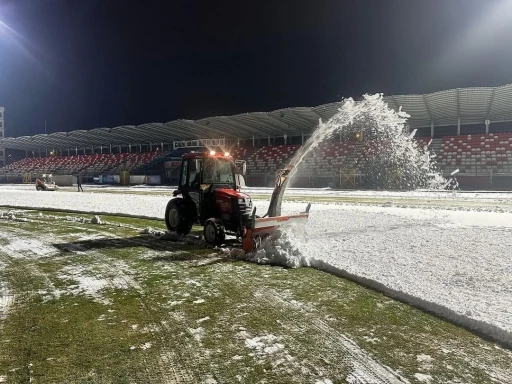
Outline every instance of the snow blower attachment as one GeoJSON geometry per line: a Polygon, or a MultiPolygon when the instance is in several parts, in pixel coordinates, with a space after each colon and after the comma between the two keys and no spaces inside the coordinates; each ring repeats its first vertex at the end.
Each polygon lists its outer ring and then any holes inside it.
{"type": "Polygon", "coordinates": [[[310,203],[307,207],[305,212],[299,214],[282,216],[281,211],[282,198],[288,183],[295,171],[293,164],[278,172],[275,186],[267,214],[263,217],[256,216],[256,208],[253,208],[250,196],[241,192],[241,186],[245,185],[244,178],[246,168],[244,160],[235,163],[229,153],[218,154],[212,151],[208,153],[188,153],[182,156],[180,179],[178,189],[173,192],[174,198],[168,202],[165,214],[166,227],[171,231],[185,235],[190,232],[193,224],[202,224],[205,241],[211,244],[221,245],[225,240],[226,234],[233,235],[242,240],[242,247],[244,251],[251,252],[258,248],[264,238],[274,233],[281,226],[307,222],[309,214],[310,203]]]}

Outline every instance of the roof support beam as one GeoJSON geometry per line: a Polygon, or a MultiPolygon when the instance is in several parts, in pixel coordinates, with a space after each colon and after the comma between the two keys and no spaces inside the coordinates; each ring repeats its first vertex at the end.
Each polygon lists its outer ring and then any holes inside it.
{"type": "Polygon", "coordinates": [[[231,135],[234,135],[231,133],[227,132],[221,128],[207,121],[207,122],[203,123],[195,122],[194,124],[199,126],[203,126],[202,133],[197,137],[200,138],[207,138],[208,136],[215,135],[219,137],[223,137],[231,135]]]}
{"type": "Polygon", "coordinates": [[[332,103],[326,104],[312,108],[314,109],[316,114],[320,116],[322,119],[327,120],[329,119],[336,114],[343,104],[342,102],[338,103],[332,103]],[[329,109],[326,108],[329,107],[329,109]],[[334,108],[334,113],[333,111],[334,108]]]}
{"type": "MultiPolygon", "coordinates": [[[[281,110],[280,113],[280,117],[273,117],[276,119],[287,125],[287,126],[300,132],[304,132],[308,133],[318,124],[315,122],[313,122],[303,117],[299,114],[294,111],[294,110],[290,108],[286,110],[289,117],[287,120],[284,116],[285,112],[281,110]],[[308,127],[307,128],[301,127],[297,124],[294,124],[293,120],[297,120],[305,123],[301,125],[308,127]],[[293,121],[287,121],[291,119],[293,121]]],[[[319,114],[314,113],[317,115],[319,114]]]]}
{"type": "Polygon", "coordinates": [[[310,108],[311,112],[315,114],[318,118],[317,120],[323,119],[323,117],[316,112],[313,108],[310,108]]]}
{"type": "Polygon", "coordinates": [[[433,120],[429,105],[425,95],[423,95],[423,99],[425,106],[426,109],[429,116],[429,118],[432,124],[433,124],[433,120]]]}
{"type": "MultiPolygon", "coordinates": [[[[309,120],[303,117],[294,110],[292,109],[290,109],[292,115],[301,120],[307,123],[307,124],[311,124],[313,123],[309,120]]],[[[314,126],[315,128],[317,124],[317,123],[315,121],[314,126]]]]}
{"type": "Polygon", "coordinates": [[[230,117],[217,117],[212,119],[212,123],[220,129],[223,133],[227,132],[234,137],[240,138],[238,137],[245,136],[241,132],[240,128],[245,132],[252,134],[257,134],[262,132],[266,132],[266,128],[260,129],[262,130],[255,129],[240,122],[233,118],[234,116],[230,117]]]}
{"type": "Polygon", "coordinates": [[[195,121],[187,120],[180,120],[175,122],[169,122],[173,126],[177,126],[183,129],[186,129],[190,131],[188,135],[187,139],[199,138],[203,138],[207,135],[213,133],[222,137],[226,134],[214,128],[196,123],[195,121]]]}
{"type": "Polygon", "coordinates": [[[496,88],[493,88],[491,95],[491,97],[487,108],[486,119],[487,120],[489,120],[490,112],[492,108],[493,103],[494,101],[496,88]]]}
{"type": "Polygon", "coordinates": [[[175,140],[181,140],[185,139],[190,138],[190,134],[191,132],[189,127],[185,128],[182,123],[189,120],[178,120],[165,123],[154,123],[155,125],[159,125],[163,131],[163,135],[169,142],[175,140]]]}
{"type": "Polygon", "coordinates": [[[456,102],[457,114],[457,118],[460,118],[460,88],[457,88],[456,93],[456,102]]]}
{"type": "Polygon", "coordinates": [[[283,126],[284,126],[283,129],[285,129],[289,128],[289,124],[280,120],[273,116],[269,113],[267,111],[266,116],[267,118],[271,119],[277,123],[278,125],[283,126]]]}
{"type": "MultiPolygon", "coordinates": [[[[214,134],[219,135],[223,137],[228,136],[237,137],[238,133],[238,131],[234,127],[227,124],[225,122],[221,123],[218,121],[208,121],[204,122],[200,122],[207,127],[205,128],[211,131],[216,133],[214,134]]],[[[201,137],[204,138],[210,138],[208,137],[201,137]]]]}
{"type": "Polygon", "coordinates": [[[282,134],[282,131],[287,131],[287,129],[289,133],[290,128],[289,124],[278,119],[266,112],[265,116],[257,115],[254,116],[255,119],[260,121],[266,125],[266,129],[254,129],[256,135],[264,134],[260,136],[270,136],[268,135],[274,136],[282,134]],[[275,124],[269,122],[268,120],[272,120],[275,124]],[[268,119],[267,121],[264,119],[268,119]]]}
{"type": "Polygon", "coordinates": [[[240,115],[235,115],[237,116],[232,116],[228,118],[234,121],[238,124],[240,124],[249,128],[252,133],[253,131],[256,135],[265,133],[266,131],[267,136],[272,135],[270,134],[274,135],[274,132],[270,130],[266,129],[267,130],[262,130],[260,126],[257,125],[257,122],[253,121],[249,121],[249,119],[244,118],[240,115]]]}

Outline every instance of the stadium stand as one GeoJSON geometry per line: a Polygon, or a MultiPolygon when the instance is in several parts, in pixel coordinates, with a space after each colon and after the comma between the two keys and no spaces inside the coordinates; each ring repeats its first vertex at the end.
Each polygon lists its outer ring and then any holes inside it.
{"type": "Polygon", "coordinates": [[[230,148],[230,153],[233,157],[235,159],[247,160],[250,156],[254,153],[255,149],[250,147],[240,146],[238,146],[231,149],[230,148]]]}
{"type": "MultiPolygon", "coordinates": [[[[269,112],[244,113],[232,116],[221,116],[192,120],[176,120],[165,123],[155,123],[63,132],[31,136],[0,138],[0,145],[10,151],[15,151],[9,161],[27,156],[0,169],[0,182],[18,182],[28,174],[47,173],[63,174],[114,175],[126,170],[135,175],[160,175],[162,183],[174,184],[179,176],[179,160],[183,152],[200,149],[196,144],[205,138],[203,143],[222,140],[226,148],[236,159],[247,160],[248,176],[254,176],[252,185],[272,185],[276,170],[284,166],[316,127],[320,118],[325,122],[338,111],[341,103],[331,103],[313,107],[286,108],[269,112]],[[69,153],[74,150],[85,155],[40,157],[44,153],[69,153]]],[[[410,131],[415,129],[418,143],[434,151],[441,169],[446,175],[456,169],[476,186],[494,187],[496,181],[512,190],[512,84],[497,87],[459,88],[422,95],[405,95],[385,96],[384,101],[395,110],[402,108],[411,115],[408,121],[410,131]]],[[[372,149],[372,142],[333,139],[323,143],[305,158],[298,175],[308,179],[308,186],[325,186],[333,176],[340,178],[344,170],[358,170],[372,149]]]]}
{"type": "MultiPolygon", "coordinates": [[[[14,172],[39,174],[48,173],[74,174],[79,173],[91,175],[116,174],[125,170],[135,173],[148,173],[161,172],[165,161],[171,159],[179,159],[183,153],[189,151],[183,148],[163,154],[154,152],[86,155],[70,156],[56,156],[25,158],[6,166],[3,170],[14,172]]],[[[436,152],[438,161],[445,173],[458,169],[463,173],[485,174],[491,171],[512,174],[512,133],[498,133],[486,135],[472,135],[446,136],[440,140],[421,138],[416,139],[421,147],[439,141],[439,148],[436,152]]],[[[319,150],[310,152],[305,158],[299,171],[300,174],[312,174],[322,177],[327,177],[337,173],[341,169],[355,168],[363,162],[365,157],[371,150],[371,142],[329,140],[319,145],[319,150]]],[[[230,152],[235,159],[247,160],[248,175],[273,174],[290,160],[300,146],[296,145],[268,145],[258,149],[244,146],[232,148],[230,152]]]]}
{"type": "Polygon", "coordinates": [[[104,173],[118,173],[123,170],[131,170],[140,164],[144,164],[150,162],[158,153],[149,153],[144,153],[97,154],[91,155],[37,157],[26,158],[6,166],[4,170],[13,172],[38,174],[51,173],[73,174],[80,173],[94,175],[98,175],[104,173]]]}
{"type": "Polygon", "coordinates": [[[459,168],[461,173],[466,173],[483,174],[492,172],[512,174],[512,133],[502,133],[492,134],[484,135],[471,135],[449,136],[443,137],[440,150],[438,154],[438,160],[441,166],[447,173],[459,168]]]}
{"type": "Polygon", "coordinates": [[[352,166],[356,163],[359,156],[360,143],[353,141],[342,141],[342,142],[331,140],[331,141],[320,144],[318,151],[313,151],[308,154],[303,161],[303,165],[301,168],[300,173],[305,174],[309,173],[324,177],[331,176],[341,168],[347,168],[352,166]]]}
{"type": "Polygon", "coordinates": [[[247,158],[247,168],[249,173],[254,174],[258,174],[275,173],[277,169],[281,169],[293,156],[300,146],[298,145],[279,145],[275,146],[265,146],[258,150],[247,158]]]}

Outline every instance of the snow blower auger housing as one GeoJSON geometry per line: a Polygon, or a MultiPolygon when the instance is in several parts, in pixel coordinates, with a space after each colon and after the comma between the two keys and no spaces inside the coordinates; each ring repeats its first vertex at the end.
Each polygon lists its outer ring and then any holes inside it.
{"type": "Polygon", "coordinates": [[[183,155],[178,189],[173,192],[174,198],[168,202],[165,214],[165,222],[168,230],[184,235],[190,232],[193,224],[200,224],[203,228],[204,238],[207,243],[219,245],[225,241],[226,234],[233,235],[242,240],[242,248],[247,252],[252,252],[261,245],[261,240],[275,232],[279,226],[293,223],[306,221],[309,216],[310,203],[304,213],[286,216],[280,216],[282,196],[293,167],[279,172],[268,212],[263,219],[255,215],[257,210],[253,207],[251,197],[241,191],[241,187],[245,185],[244,177],[246,170],[245,161],[236,161],[227,153],[212,152],[192,152],[183,155]]]}

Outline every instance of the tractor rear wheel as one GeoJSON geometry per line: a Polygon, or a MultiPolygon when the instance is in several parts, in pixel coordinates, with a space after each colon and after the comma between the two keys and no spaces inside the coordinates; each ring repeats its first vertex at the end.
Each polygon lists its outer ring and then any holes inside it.
{"type": "Polygon", "coordinates": [[[205,241],[210,244],[221,245],[225,240],[225,228],[221,220],[214,218],[209,218],[205,223],[204,228],[204,232],[203,230],[205,241]]]}
{"type": "Polygon", "coordinates": [[[178,198],[169,201],[166,208],[165,217],[166,228],[170,231],[185,235],[189,234],[192,228],[193,220],[189,217],[187,217],[187,211],[184,203],[182,199],[178,198]]]}

